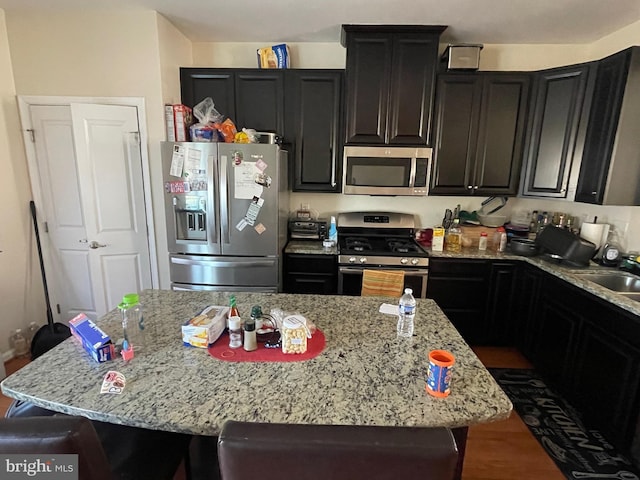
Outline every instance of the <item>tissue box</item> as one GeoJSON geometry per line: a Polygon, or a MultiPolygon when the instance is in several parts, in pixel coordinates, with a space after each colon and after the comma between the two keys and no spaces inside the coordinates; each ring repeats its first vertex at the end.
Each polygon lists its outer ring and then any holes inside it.
{"type": "Polygon", "coordinates": [[[273,68],[290,68],[290,53],[289,46],[285,44],[279,44],[268,47],[261,48],[257,50],[258,63],[258,67],[262,69],[273,68]]]}
{"type": "Polygon", "coordinates": [[[229,311],[229,307],[217,306],[209,306],[204,309],[196,316],[187,321],[182,327],[182,338],[184,346],[190,346],[202,348],[206,348],[217,340],[225,329],[229,311]]]}
{"type": "Polygon", "coordinates": [[[81,313],[69,321],[69,325],[71,332],[81,343],[83,347],[91,356],[97,362],[102,363],[113,359],[114,355],[114,346],[109,336],[104,332],[90,319],[83,313],[81,313]]]}

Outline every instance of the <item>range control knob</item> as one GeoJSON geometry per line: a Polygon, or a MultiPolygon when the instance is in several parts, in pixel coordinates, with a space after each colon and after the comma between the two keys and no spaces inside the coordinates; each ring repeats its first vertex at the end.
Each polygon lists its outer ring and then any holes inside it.
{"type": "Polygon", "coordinates": [[[356,262],[356,258],[354,257],[350,257],[348,261],[350,262],[348,263],[354,263],[356,262]]]}
{"type": "Polygon", "coordinates": [[[406,258],[402,258],[400,261],[400,263],[404,265],[408,263],[408,259],[406,258]]]}
{"type": "Polygon", "coordinates": [[[411,260],[411,264],[414,265],[418,265],[419,263],[419,259],[415,258],[414,258],[411,260]]]}
{"type": "Polygon", "coordinates": [[[360,257],[359,261],[360,261],[361,264],[363,264],[367,262],[367,258],[365,257],[360,257]]]}

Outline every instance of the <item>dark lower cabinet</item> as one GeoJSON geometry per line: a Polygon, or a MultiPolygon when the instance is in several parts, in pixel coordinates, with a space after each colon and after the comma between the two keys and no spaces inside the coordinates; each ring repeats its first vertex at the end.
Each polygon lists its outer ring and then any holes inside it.
{"type": "Polygon", "coordinates": [[[427,298],[433,298],[468,343],[475,345],[507,345],[511,343],[510,331],[511,316],[516,300],[516,280],[518,269],[518,262],[443,258],[431,258],[427,291],[427,298]]]}
{"type": "Polygon", "coordinates": [[[535,266],[522,262],[519,267],[517,278],[515,285],[516,295],[516,305],[514,309],[514,315],[510,319],[511,343],[516,346],[521,353],[531,361],[533,357],[534,345],[534,338],[533,334],[535,323],[538,317],[540,290],[544,273],[535,266]]]}
{"type": "Polygon", "coordinates": [[[572,305],[572,301],[562,294],[565,289],[562,281],[549,277],[542,284],[538,301],[539,305],[538,314],[532,329],[532,343],[531,360],[537,370],[559,390],[564,394],[571,391],[572,378],[570,370],[575,358],[575,350],[581,322],[572,305]]]}
{"type": "Polygon", "coordinates": [[[490,268],[489,287],[489,292],[486,313],[486,326],[487,333],[486,340],[489,344],[498,346],[510,345],[512,337],[512,324],[513,314],[516,310],[517,300],[517,290],[516,290],[519,267],[519,262],[511,261],[493,261],[490,268]]]}
{"type": "Polygon", "coordinates": [[[467,342],[471,344],[486,344],[488,335],[486,324],[487,301],[489,294],[489,279],[491,263],[487,260],[432,258],[430,260],[427,297],[435,300],[438,305],[467,342]]]}
{"type": "Polygon", "coordinates": [[[614,305],[545,272],[536,302],[540,305],[532,325],[533,345],[530,359],[538,371],[582,414],[584,422],[588,427],[600,430],[607,439],[621,449],[628,452],[633,442],[640,410],[640,318],[614,305]]]}
{"type": "Polygon", "coordinates": [[[328,295],[337,293],[337,274],[338,268],[336,255],[289,254],[284,254],[284,293],[311,294],[321,294],[328,295]]]}

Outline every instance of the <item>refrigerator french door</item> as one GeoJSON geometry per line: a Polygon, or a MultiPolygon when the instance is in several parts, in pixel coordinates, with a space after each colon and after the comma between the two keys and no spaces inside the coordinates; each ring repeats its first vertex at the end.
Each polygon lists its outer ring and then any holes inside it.
{"type": "Polygon", "coordinates": [[[286,242],[286,225],[288,213],[287,162],[286,152],[271,144],[243,144],[175,142],[163,142],[162,153],[165,206],[172,289],[247,291],[281,291],[281,252],[286,242]]]}

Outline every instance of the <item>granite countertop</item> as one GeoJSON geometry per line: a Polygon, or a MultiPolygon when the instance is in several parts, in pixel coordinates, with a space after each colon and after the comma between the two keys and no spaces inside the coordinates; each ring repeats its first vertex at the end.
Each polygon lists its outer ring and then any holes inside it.
{"type": "MultiPolygon", "coordinates": [[[[106,422],[201,435],[218,435],[225,420],[322,424],[459,427],[505,419],[512,410],[511,402],[433,300],[417,299],[415,336],[408,339],[396,337],[396,317],[378,313],[381,302],[397,303],[395,298],[244,293],[235,293],[241,314],[246,315],[255,303],[268,313],[273,307],[302,314],[314,322],[326,335],[326,348],[317,358],[300,362],[270,363],[233,363],[214,359],[203,349],[184,347],[180,337],[180,325],[207,305],[227,305],[231,294],[223,292],[178,292],[146,289],[141,295],[147,327],[155,348],[126,363],[120,359],[100,364],[91,359],[74,338],[70,338],[3,381],[1,387],[5,395],[60,412],[80,415],[106,422]],[[427,355],[433,349],[449,349],[456,357],[450,395],[443,399],[426,394],[424,376],[428,364],[427,355]],[[126,387],[121,395],[99,394],[103,378],[108,370],[117,370],[126,376],[126,387]]],[[[115,339],[120,336],[120,319],[116,309],[99,320],[98,325],[115,339]]]]}

